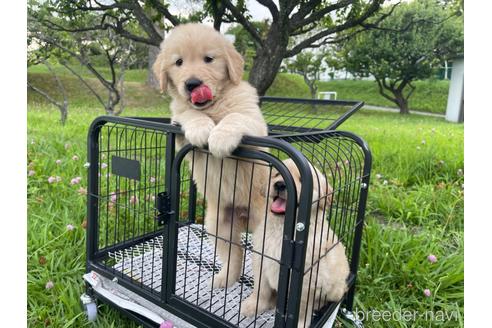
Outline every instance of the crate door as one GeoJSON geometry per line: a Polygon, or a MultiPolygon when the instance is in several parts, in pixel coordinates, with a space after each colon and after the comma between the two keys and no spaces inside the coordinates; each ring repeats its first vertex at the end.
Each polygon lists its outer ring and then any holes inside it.
{"type": "Polygon", "coordinates": [[[169,183],[167,177],[166,158],[173,149],[168,149],[169,143],[167,132],[151,128],[119,122],[115,117],[114,122],[105,122],[96,128],[90,140],[90,151],[89,216],[90,226],[88,238],[89,252],[88,250],[89,269],[95,269],[118,278],[120,283],[138,293],[160,300],[162,280],[163,227],[159,222],[159,196],[167,191],[169,183]]]}
{"type": "MultiPolygon", "coordinates": [[[[251,231],[250,210],[265,216],[266,208],[259,210],[258,191],[253,181],[259,180],[260,174],[266,174],[261,183],[266,183],[274,171],[271,163],[276,160],[270,155],[255,151],[239,150],[234,153],[239,157],[231,157],[221,160],[214,158],[204,150],[185,146],[176,156],[173,166],[171,190],[171,206],[173,214],[168,224],[169,242],[168,260],[167,299],[170,306],[189,317],[190,322],[216,327],[274,327],[276,320],[283,320],[281,316],[277,318],[275,307],[248,317],[240,315],[243,303],[253,291],[254,277],[252,264],[253,258],[264,258],[258,249],[252,247],[253,235],[244,231],[251,231]]],[[[289,266],[281,264],[282,237],[280,237],[276,264],[283,269],[282,283],[287,289],[289,266]]],[[[294,202],[289,208],[290,221],[294,221],[294,202]]],[[[267,261],[275,261],[264,259],[264,267],[267,261]]],[[[285,300],[280,308],[285,308],[285,300]]]]}

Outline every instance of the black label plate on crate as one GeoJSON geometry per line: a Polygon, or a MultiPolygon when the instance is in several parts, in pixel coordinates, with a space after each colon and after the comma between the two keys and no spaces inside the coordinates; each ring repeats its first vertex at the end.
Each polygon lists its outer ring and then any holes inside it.
{"type": "Polygon", "coordinates": [[[116,156],[112,156],[111,164],[112,168],[112,174],[136,180],[140,180],[141,176],[141,167],[139,161],[125,158],[116,156]]]}

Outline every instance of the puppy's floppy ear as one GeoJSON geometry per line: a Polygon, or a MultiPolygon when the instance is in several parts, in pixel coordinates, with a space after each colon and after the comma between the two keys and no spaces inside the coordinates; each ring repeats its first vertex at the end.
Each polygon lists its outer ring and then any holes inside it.
{"type": "Polygon", "coordinates": [[[225,43],[225,56],[227,67],[228,72],[230,79],[233,83],[237,85],[241,82],[244,70],[244,61],[240,53],[236,50],[231,42],[227,41],[225,43]]]}
{"type": "Polygon", "coordinates": [[[167,73],[164,68],[164,59],[165,57],[163,49],[162,51],[163,44],[162,42],[161,46],[161,50],[155,61],[153,65],[153,70],[155,77],[159,80],[160,90],[164,93],[167,89],[167,84],[168,80],[167,73]]]}

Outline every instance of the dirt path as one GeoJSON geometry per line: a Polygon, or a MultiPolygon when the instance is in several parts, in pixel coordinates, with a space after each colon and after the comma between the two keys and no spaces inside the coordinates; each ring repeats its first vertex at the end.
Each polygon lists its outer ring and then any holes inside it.
{"type": "MultiPolygon", "coordinates": [[[[381,106],[365,105],[364,105],[363,109],[373,110],[389,112],[399,113],[399,109],[397,108],[385,107],[381,106]]],[[[434,117],[445,118],[445,114],[440,114],[424,112],[410,110],[410,113],[419,115],[428,116],[434,117]]]]}

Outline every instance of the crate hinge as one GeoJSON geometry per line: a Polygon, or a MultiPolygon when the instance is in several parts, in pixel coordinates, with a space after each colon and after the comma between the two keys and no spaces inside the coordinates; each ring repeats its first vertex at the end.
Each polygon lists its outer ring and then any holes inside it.
{"type": "Polygon", "coordinates": [[[300,270],[301,266],[301,260],[302,248],[304,244],[305,243],[301,241],[289,240],[289,245],[290,251],[290,255],[288,258],[288,263],[286,263],[286,264],[289,269],[293,269],[300,270]]]}

